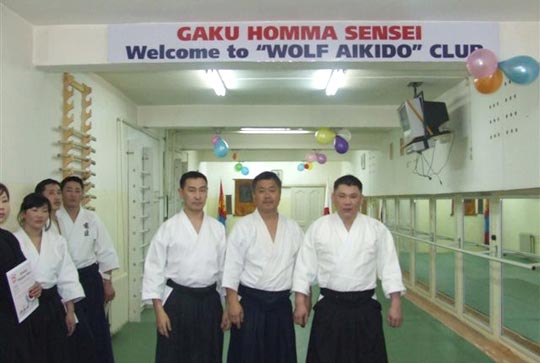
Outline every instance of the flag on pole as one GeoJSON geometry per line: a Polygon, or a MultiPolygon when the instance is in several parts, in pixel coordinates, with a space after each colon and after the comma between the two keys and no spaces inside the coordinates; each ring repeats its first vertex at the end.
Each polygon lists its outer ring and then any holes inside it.
{"type": "Polygon", "coordinates": [[[227,213],[224,194],[223,191],[222,182],[220,181],[219,197],[218,202],[218,219],[225,227],[226,225],[227,213]]]}
{"type": "Polygon", "coordinates": [[[327,215],[331,213],[331,193],[330,188],[328,182],[326,184],[325,197],[325,201],[323,213],[325,215],[327,215]]]}

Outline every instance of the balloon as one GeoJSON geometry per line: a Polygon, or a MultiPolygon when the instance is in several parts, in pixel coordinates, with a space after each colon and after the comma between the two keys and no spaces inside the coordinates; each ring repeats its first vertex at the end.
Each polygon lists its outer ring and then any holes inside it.
{"type": "Polygon", "coordinates": [[[310,168],[310,163],[304,163],[304,169],[309,170],[310,168]]]}
{"type": "Polygon", "coordinates": [[[520,84],[529,84],[534,81],[538,77],[540,68],[539,63],[533,58],[529,56],[516,56],[505,61],[499,62],[499,67],[506,75],[511,81],[520,84]]]}
{"type": "Polygon", "coordinates": [[[220,138],[218,135],[216,135],[212,137],[212,144],[215,145],[218,141],[220,138]]]}
{"type": "Polygon", "coordinates": [[[323,144],[327,144],[331,142],[334,138],[336,136],[335,132],[334,132],[328,128],[322,128],[315,132],[315,137],[318,143],[323,144]]]}
{"type": "Polygon", "coordinates": [[[241,163],[236,163],[234,167],[237,172],[241,171],[243,167],[241,163]]]}
{"type": "Polygon", "coordinates": [[[503,74],[500,69],[497,69],[493,75],[483,78],[478,79],[474,79],[474,85],[477,90],[481,93],[486,94],[490,94],[496,92],[501,86],[503,82],[503,74]]]}
{"type": "Polygon", "coordinates": [[[221,158],[226,156],[228,152],[229,148],[228,145],[223,139],[219,138],[219,139],[214,146],[213,151],[216,156],[221,158]]]}
{"type": "Polygon", "coordinates": [[[351,132],[347,129],[342,129],[338,131],[337,134],[338,135],[345,139],[348,143],[351,140],[352,136],[351,132]]]}
{"type": "Polygon", "coordinates": [[[343,154],[347,152],[349,147],[349,145],[347,141],[339,135],[335,137],[334,142],[334,147],[337,153],[343,154]]]}
{"type": "Polygon", "coordinates": [[[234,161],[235,160],[236,160],[238,156],[238,153],[236,152],[234,152],[232,156],[234,161]]]}
{"type": "Polygon", "coordinates": [[[325,154],[321,153],[317,153],[317,159],[318,163],[323,164],[325,164],[327,160],[327,156],[325,154]]]}
{"type": "Polygon", "coordinates": [[[305,164],[305,169],[309,170],[313,169],[313,165],[310,161],[309,163],[305,164]]]}
{"type": "Polygon", "coordinates": [[[246,167],[244,165],[241,169],[241,173],[244,175],[248,175],[249,173],[249,169],[246,167]]]}
{"type": "Polygon", "coordinates": [[[475,78],[484,78],[489,76],[493,74],[496,70],[498,66],[497,59],[494,53],[487,49],[482,48],[474,51],[468,56],[466,64],[467,69],[470,74],[475,78]]]}
{"type": "Polygon", "coordinates": [[[306,154],[305,159],[308,162],[312,162],[316,160],[317,159],[317,155],[313,152],[309,152],[311,153],[306,154]]]}
{"type": "Polygon", "coordinates": [[[304,164],[305,163],[299,163],[297,166],[297,170],[299,171],[303,171],[305,169],[304,164]]]}

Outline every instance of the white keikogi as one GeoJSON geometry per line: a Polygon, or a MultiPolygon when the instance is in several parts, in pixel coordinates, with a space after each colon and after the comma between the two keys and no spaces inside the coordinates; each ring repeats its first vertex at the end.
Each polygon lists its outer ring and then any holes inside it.
{"type": "Polygon", "coordinates": [[[226,235],[224,226],[216,220],[205,215],[198,234],[185,212],[181,211],[162,224],[153,238],[148,251],[145,262],[142,295],[143,302],[152,304],[152,299],[161,299],[163,305],[173,288],[166,286],[166,281],[170,279],[180,285],[188,287],[206,287],[215,283],[219,285],[223,271],[226,245],[226,235]]]}
{"type": "Polygon", "coordinates": [[[252,288],[268,291],[277,291],[290,290],[292,283],[292,277],[295,260],[303,239],[303,231],[296,222],[280,214],[275,239],[273,241],[266,225],[258,211],[254,212],[244,217],[235,224],[227,240],[227,250],[222,287],[238,290],[239,283],[252,288]]]}
{"type": "Polygon", "coordinates": [[[97,215],[93,212],[81,207],[75,221],[73,221],[66,210],[62,207],[57,212],[57,216],[62,234],[68,242],[68,247],[75,266],[79,269],[98,263],[100,272],[105,272],[119,268],[118,258],[110,237],[105,227],[97,215]]]}
{"type": "Polygon", "coordinates": [[[308,295],[310,286],[317,282],[322,287],[342,292],[351,291],[364,291],[376,288],[377,276],[381,280],[384,293],[387,298],[391,292],[405,292],[396,251],[391,233],[380,221],[359,213],[348,231],[337,213],[318,218],[308,229],[296,263],[292,290],[308,295]]]}
{"type": "Polygon", "coordinates": [[[19,242],[24,255],[31,264],[34,277],[41,285],[43,289],[48,289],[56,286],[59,294],[64,302],[73,300],[75,302],[80,300],[86,296],[80,283],[77,271],[69,254],[66,241],[63,237],[53,232],[43,230],[40,251],[38,251],[28,235],[23,229],[20,229],[14,234],[19,242]]]}

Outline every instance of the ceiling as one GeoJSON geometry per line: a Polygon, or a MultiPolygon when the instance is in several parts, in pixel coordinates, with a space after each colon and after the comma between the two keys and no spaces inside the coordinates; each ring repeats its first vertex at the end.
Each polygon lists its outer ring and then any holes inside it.
{"type": "MultiPolygon", "coordinates": [[[[283,63],[242,63],[220,64],[220,69],[233,70],[234,82],[224,97],[217,97],[204,81],[198,64],[153,65],[109,71],[97,71],[99,75],[121,91],[136,104],[141,106],[178,105],[301,105],[305,106],[378,105],[398,105],[405,99],[413,95],[413,90],[406,86],[411,82],[423,82],[422,89],[427,98],[434,99],[467,77],[463,63],[349,63],[345,64],[283,63]],[[334,97],[327,97],[324,91],[313,87],[313,75],[320,68],[346,68],[346,84],[334,97]]],[[[248,0],[152,0],[92,0],[0,0],[4,4],[33,25],[84,24],[108,24],[146,22],[209,22],[281,20],[361,20],[470,21],[540,21],[540,0],[380,0],[376,1],[354,0],[315,1],[311,0],[276,0],[272,1],[248,0]]]]}

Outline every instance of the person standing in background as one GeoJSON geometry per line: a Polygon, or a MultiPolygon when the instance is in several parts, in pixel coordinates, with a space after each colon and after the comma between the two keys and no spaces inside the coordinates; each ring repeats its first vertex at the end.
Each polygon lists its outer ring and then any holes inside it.
{"type": "Polygon", "coordinates": [[[62,179],[61,186],[63,207],[58,210],[57,215],[62,235],[66,238],[71,256],[78,270],[80,280],[87,298],[75,304],[76,315],[84,314],[90,326],[95,341],[97,358],[100,363],[114,363],[109,323],[105,313],[104,305],[114,299],[115,293],[112,282],[111,272],[119,267],[118,257],[108,233],[98,216],[93,212],[80,206],[84,195],[84,185],[82,179],[76,176],[70,176],[62,179]]]}
{"type": "Polygon", "coordinates": [[[35,189],[35,193],[41,194],[49,200],[51,207],[51,212],[49,217],[51,221],[50,229],[58,234],[62,234],[61,233],[58,220],[56,213],[62,206],[62,196],[60,183],[56,180],[48,178],[41,181],[36,185],[35,189]]]}
{"type": "MultiPolygon", "coordinates": [[[[77,318],[77,327],[72,335],[69,336],[68,343],[71,357],[77,360],[78,363],[97,363],[95,340],[90,325],[85,314],[80,314],[77,318]]],[[[53,179],[48,178],[41,181],[35,186],[35,192],[44,196],[49,200],[51,207],[51,211],[49,216],[50,222],[50,227],[49,232],[62,235],[56,212],[62,207],[62,197],[61,186],[59,182],[53,179]]]]}
{"type": "Polygon", "coordinates": [[[217,288],[222,276],[226,242],[225,227],[215,219],[206,215],[203,210],[207,199],[208,189],[206,176],[199,172],[191,171],[181,175],[179,193],[184,202],[184,209],[162,224],[152,240],[145,261],[142,296],[144,302],[152,301],[156,317],[157,332],[156,363],[222,363],[223,331],[229,328],[227,316],[223,311],[219,294],[217,288]]]}

